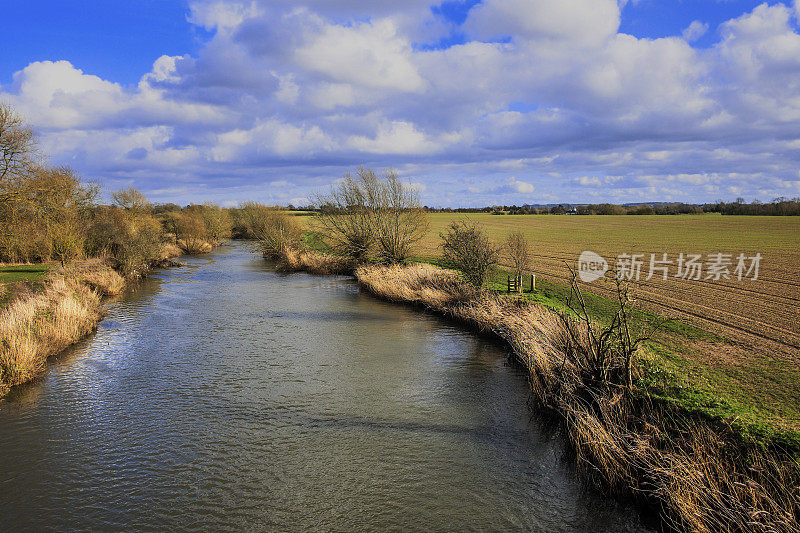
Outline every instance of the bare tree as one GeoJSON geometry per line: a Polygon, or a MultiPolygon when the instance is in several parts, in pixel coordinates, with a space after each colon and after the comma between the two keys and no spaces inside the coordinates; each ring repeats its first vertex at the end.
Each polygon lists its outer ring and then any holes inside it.
{"type": "Polygon", "coordinates": [[[30,167],[35,150],[36,140],[33,130],[25,124],[23,118],[10,107],[4,104],[0,104],[0,187],[5,187],[7,181],[13,177],[25,174],[30,167]]]}
{"type": "Polygon", "coordinates": [[[114,203],[122,209],[138,211],[143,211],[151,209],[151,202],[139,191],[132,187],[128,189],[122,189],[111,194],[114,203]]]}
{"type": "Polygon", "coordinates": [[[372,169],[359,167],[354,176],[348,173],[328,195],[317,197],[316,202],[320,211],[317,218],[325,237],[335,251],[361,262],[376,256],[381,261],[394,263],[408,259],[414,244],[424,236],[428,228],[427,215],[420,206],[417,193],[402,183],[396,173],[390,170],[380,178],[372,169]]]}
{"type": "Polygon", "coordinates": [[[30,220],[26,213],[30,204],[28,196],[26,178],[30,176],[34,163],[33,159],[35,151],[36,139],[32,129],[26,125],[22,117],[10,107],[0,103],[0,260],[7,260],[20,255],[23,248],[29,248],[24,244],[31,244],[37,234],[32,234],[30,220]],[[24,242],[25,235],[29,236],[28,241],[24,242]]]}
{"type": "Polygon", "coordinates": [[[374,171],[359,166],[354,177],[348,173],[328,195],[317,197],[316,202],[320,211],[317,219],[331,247],[338,252],[360,262],[367,260],[373,250],[375,242],[374,227],[374,219],[378,202],[378,178],[374,171]]]}
{"type": "Polygon", "coordinates": [[[500,249],[492,243],[479,226],[467,219],[450,222],[445,231],[440,234],[441,239],[442,257],[447,264],[461,271],[469,282],[479,287],[484,284],[492,267],[497,263],[500,255],[500,249]]]}
{"type": "Polygon", "coordinates": [[[630,306],[633,301],[630,288],[615,272],[611,272],[616,296],[615,311],[609,323],[598,325],[590,316],[586,302],[577,281],[577,273],[567,265],[571,275],[571,292],[566,305],[573,314],[562,314],[561,317],[570,339],[565,355],[583,375],[585,382],[602,387],[609,385],[622,385],[628,390],[632,389],[634,360],[642,344],[650,340],[663,324],[663,319],[652,319],[646,330],[635,335],[632,323],[630,306]]]}
{"type": "Polygon", "coordinates": [[[397,263],[406,260],[411,254],[414,245],[425,236],[429,228],[427,213],[421,208],[418,193],[402,183],[394,171],[389,171],[379,183],[379,201],[374,220],[375,236],[378,259],[384,262],[397,263]]]}
{"type": "Polygon", "coordinates": [[[530,249],[527,238],[521,231],[513,231],[506,237],[505,250],[512,267],[517,283],[518,292],[522,292],[522,273],[530,269],[531,259],[530,249]]]}

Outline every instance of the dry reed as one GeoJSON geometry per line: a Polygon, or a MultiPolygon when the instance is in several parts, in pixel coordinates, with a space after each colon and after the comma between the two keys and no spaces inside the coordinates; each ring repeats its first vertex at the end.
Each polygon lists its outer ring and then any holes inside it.
{"type": "Polygon", "coordinates": [[[354,267],[354,262],[347,258],[300,249],[288,246],[283,246],[281,252],[274,257],[278,262],[277,266],[279,270],[286,272],[292,272],[303,271],[315,274],[325,275],[336,274],[352,274],[354,267]]]}
{"type": "Polygon", "coordinates": [[[42,372],[49,357],[60,352],[95,329],[103,314],[101,297],[120,295],[126,287],[126,280],[103,259],[94,258],[75,262],[57,270],[50,274],[43,289],[38,292],[27,292],[14,299],[0,311],[0,397],[4,395],[11,387],[31,380],[42,372]]]}
{"type": "Polygon", "coordinates": [[[8,388],[33,379],[43,370],[48,357],[61,351],[92,331],[102,316],[101,295],[87,284],[75,278],[66,277],[62,274],[54,274],[43,292],[14,300],[0,312],[0,394],[7,392],[8,388]]]}

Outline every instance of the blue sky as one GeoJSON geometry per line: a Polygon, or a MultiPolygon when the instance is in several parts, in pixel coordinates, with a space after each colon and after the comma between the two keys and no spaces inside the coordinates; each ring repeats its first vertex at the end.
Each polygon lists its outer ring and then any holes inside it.
{"type": "Polygon", "coordinates": [[[42,148],[55,164],[68,164],[106,190],[135,185],[158,201],[188,202],[209,199],[228,204],[249,200],[298,204],[359,164],[396,168],[430,205],[481,205],[499,203],[682,201],[800,196],[800,39],[796,1],[760,3],[735,0],[461,0],[447,1],[324,0],[60,1],[29,0],[5,7],[4,19],[17,21],[0,34],[0,99],[21,111],[40,133],[42,148]]]}
{"type": "MultiPolygon", "coordinates": [[[[13,73],[35,61],[65,59],[85,71],[122,84],[135,85],[143,73],[149,71],[154,60],[163,55],[196,54],[204,42],[212,38],[212,33],[186,22],[191,12],[188,2],[177,0],[143,0],[116,2],[105,0],[82,0],[78,2],[66,2],[62,0],[31,0],[12,3],[4,9],[5,19],[19,22],[5,27],[0,37],[0,47],[6,52],[0,56],[0,70],[4,83],[9,82],[13,73]]],[[[653,38],[677,36],[695,20],[703,21],[714,27],[757,6],[759,2],[736,0],[642,0],[626,5],[622,11],[620,31],[639,37],[653,38]]],[[[431,6],[431,12],[457,24],[463,23],[469,11],[479,0],[454,0],[431,6]]],[[[441,47],[463,42],[467,39],[462,32],[455,32],[436,43],[441,47]]],[[[710,31],[698,45],[710,44],[715,37],[710,31]]]]}

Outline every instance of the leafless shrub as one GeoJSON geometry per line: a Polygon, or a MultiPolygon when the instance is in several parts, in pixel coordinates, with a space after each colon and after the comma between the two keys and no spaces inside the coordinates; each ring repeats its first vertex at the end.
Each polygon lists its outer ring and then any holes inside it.
{"type": "Polygon", "coordinates": [[[523,233],[519,231],[513,231],[506,237],[505,248],[506,255],[512,266],[513,273],[517,282],[518,291],[522,292],[522,276],[524,272],[530,270],[531,260],[531,256],[530,247],[527,239],[523,233]]]}
{"type": "Polygon", "coordinates": [[[498,261],[500,254],[500,250],[477,225],[467,219],[454,221],[449,224],[444,232],[440,233],[442,253],[442,259],[449,265],[461,271],[467,280],[475,286],[482,286],[485,282],[491,269],[498,261]]]}
{"type": "Polygon", "coordinates": [[[298,249],[302,248],[304,228],[297,218],[280,209],[273,208],[259,211],[257,223],[254,228],[254,232],[258,239],[262,254],[266,257],[277,257],[286,249],[298,249]]]}
{"type": "Polygon", "coordinates": [[[374,225],[378,259],[382,262],[389,263],[398,263],[407,259],[411,256],[413,245],[424,237],[428,230],[428,222],[427,215],[420,205],[418,193],[402,183],[395,172],[390,171],[379,182],[378,206],[374,219],[374,225]]]}
{"type": "Polygon", "coordinates": [[[404,185],[394,171],[389,171],[381,178],[372,170],[359,166],[354,176],[348,173],[329,194],[318,197],[316,201],[320,211],[317,219],[321,225],[324,236],[335,251],[359,262],[364,262],[374,256],[380,261],[390,263],[400,262],[410,257],[413,245],[426,234],[428,226],[426,214],[420,207],[417,193],[404,185]]]}
{"type": "Polygon", "coordinates": [[[571,273],[571,292],[567,304],[573,315],[562,314],[565,328],[572,340],[565,349],[565,354],[582,373],[585,382],[595,384],[617,384],[632,388],[633,361],[641,345],[650,339],[655,331],[660,327],[660,323],[655,323],[649,331],[640,335],[634,334],[630,316],[630,306],[632,299],[629,286],[613,274],[616,297],[616,310],[608,324],[600,325],[590,318],[583,294],[578,284],[576,272],[567,266],[571,273]]]}
{"type": "Polygon", "coordinates": [[[348,173],[328,195],[319,197],[315,200],[320,210],[317,218],[322,228],[324,236],[332,248],[339,253],[360,262],[366,261],[373,251],[375,241],[374,220],[378,204],[379,187],[377,175],[371,170],[359,166],[354,177],[348,173]]]}
{"type": "Polygon", "coordinates": [[[265,257],[280,258],[286,248],[302,248],[304,227],[298,217],[283,209],[254,202],[245,202],[234,210],[234,233],[241,237],[257,241],[260,250],[265,257]]]}

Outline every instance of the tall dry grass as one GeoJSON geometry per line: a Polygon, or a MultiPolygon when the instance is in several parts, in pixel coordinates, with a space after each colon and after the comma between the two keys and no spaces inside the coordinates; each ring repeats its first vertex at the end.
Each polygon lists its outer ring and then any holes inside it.
{"type": "Polygon", "coordinates": [[[589,342],[569,331],[570,323],[540,306],[498,296],[464,283],[458,273],[427,265],[404,266],[360,266],[354,274],[363,288],[384,299],[421,305],[491,333],[506,341],[528,370],[533,394],[540,403],[551,408],[565,420],[566,432],[579,465],[609,489],[642,498],[662,509],[663,523],[667,528],[701,533],[745,531],[772,532],[800,532],[800,464],[796,456],[778,449],[754,448],[743,443],[737,433],[725,425],[690,415],[669,406],[650,403],[645,394],[632,394],[622,387],[588,382],[582,369],[567,356],[575,342],[589,342]]]}
{"type": "Polygon", "coordinates": [[[6,391],[9,387],[31,380],[43,370],[48,357],[61,351],[93,330],[102,315],[100,294],[83,283],[70,278],[57,277],[48,284],[44,292],[16,300],[0,312],[0,391],[6,391]]]}
{"type": "Polygon", "coordinates": [[[163,243],[158,257],[157,261],[161,262],[165,262],[180,256],[183,255],[183,251],[177,244],[171,243],[163,243]]]}
{"type": "Polygon", "coordinates": [[[65,279],[73,281],[80,284],[84,284],[98,292],[102,296],[116,296],[122,293],[126,286],[126,280],[121,274],[112,268],[107,260],[103,258],[92,258],[75,262],[63,267],[57,273],[65,279]]]}
{"type": "Polygon", "coordinates": [[[49,357],[60,352],[95,329],[103,314],[101,297],[121,294],[125,287],[125,279],[101,259],[91,259],[71,264],[51,274],[43,290],[37,293],[28,293],[15,299],[0,311],[0,396],[4,395],[11,387],[31,380],[42,372],[49,357]]]}
{"type": "Polygon", "coordinates": [[[179,239],[177,243],[178,248],[184,253],[191,255],[198,255],[210,252],[214,249],[214,245],[210,242],[200,238],[187,238],[183,239],[179,239]]]}
{"type": "Polygon", "coordinates": [[[278,270],[286,272],[295,272],[302,271],[320,275],[343,274],[352,274],[355,266],[354,261],[344,257],[320,253],[305,249],[288,246],[281,247],[280,253],[272,255],[278,261],[277,266],[278,270]]]}

